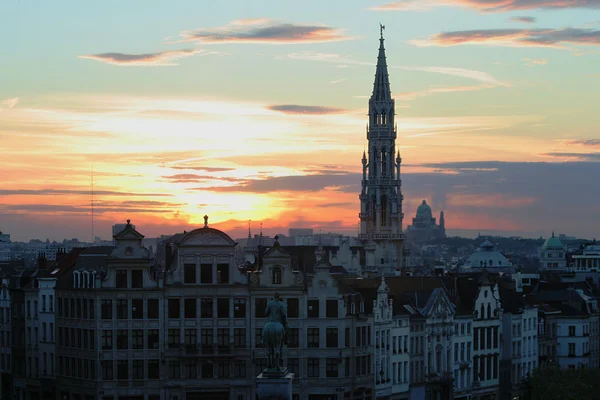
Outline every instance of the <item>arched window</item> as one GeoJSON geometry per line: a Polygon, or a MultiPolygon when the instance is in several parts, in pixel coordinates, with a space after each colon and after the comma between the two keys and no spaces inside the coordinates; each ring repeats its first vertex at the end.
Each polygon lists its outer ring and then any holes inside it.
{"type": "Polygon", "coordinates": [[[80,286],[80,275],[79,271],[74,271],[73,274],[73,287],[75,288],[79,288],[80,286]]]}
{"type": "Polygon", "coordinates": [[[351,312],[349,313],[353,314],[356,314],[356,309],[355,304],[353,301],[351,304],[351,312]]]}
{"type": "Polygon", "coordinates": [[[89,273],[86,271],[85,270],[82,274],[82,285],[80,285],[84,288],[89,288],[89,273]]]}
{"type": "Polygon", "coordinates": [[[387,170],[386,165],[386,150],[384,147],[381,152],[381,176],[385,178],[387,170]]]}
{"type": "Polygon", "coordinates": [[[95,288],[95,283],[96,271],[92,271],[90,279],[91,279],[89,287],[91,288],[95,288]]]}
{"type": "Polygon", "coordinates": [[[360,303],[360,313],[364,313],[364,303],[362,300],[360,303]]]}
{"type": "Polygon", "coordinates": [[[483,319],[485,319],[485,309],[483,303],[481,306],[481,314],[480,318],[483,319]]]}
{"type": "Polygon", "coordinates": [[[282,282],[282,271],[280,267],[274,267],[272,271],[272,283],[275,284],[281,284],[282,282]]]}
{"type": "Polygon", "coordinates": [[[492,317],[491,312],[491,306],[489,302],[487,308],[488,318],[491,318],[492,317]]]}

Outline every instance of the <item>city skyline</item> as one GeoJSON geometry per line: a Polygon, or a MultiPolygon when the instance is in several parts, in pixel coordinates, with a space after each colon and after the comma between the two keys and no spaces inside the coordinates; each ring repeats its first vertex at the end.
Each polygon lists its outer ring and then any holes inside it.
{"type": "Polygon", "coordinates": [[[423,198],[437,215],[444,209],[449,235],[499,234],[548,237],[553,230],[582,237],[596,236],[590,215],[600,213],[600,186],[592,184],[600,162],[600,146],[593,94],[599,90],[600,1],[515,0],[480,1],[476,0],[408,1],[367,1],[263,5],[230,1],[212,5],[209,14],[197,3],[183,0],[178,8],[165,4],[133,1],[113,12],[118,2],[45,4],[14,2],[1,6],[6,19],[0,30],[6,42],[5,73],[0,76],[0,146],[5,156],[0,202],[0,229],[15,239],[91,237],[91,171],[94,175],[95,235],[108,239],[111,225],[130,219],[149,237],[201,226],[204,214],[210,215],[210,224],[239,238],[246,235],[250,218],[257,233],[261,221],[266,234],[286,232],[288,227],[305,227],[353,234],[357,233],[362,153],[366,141],[367,103],[373,88],[380,22],[386,26],[384,35],[398,130],[406,227],[423,198]]]}

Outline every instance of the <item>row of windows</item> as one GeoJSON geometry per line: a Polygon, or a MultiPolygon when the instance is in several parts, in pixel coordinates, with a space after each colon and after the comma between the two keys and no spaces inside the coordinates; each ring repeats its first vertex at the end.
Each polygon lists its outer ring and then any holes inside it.
{"type": "Polygon", "coordinates": [[[125,269],[117,269],[115,272],[115,287],[124,289],[127,288],[143,288],[143,276],[144,270],[138,269],[131,270],[125,269]]]}
{"type": "Polygon", "coordinates": [[[479,381],[489,380],[494,379],[498,379],[498,355],[490,355],[488,356],[481,356],[476,359],[473,364],[474,372],[474,380],[479,381]]]}
{"type": "Polygon", "coordinates": [[[485,327],[483,328],[474,328],[473,342],[474,350],[483,350],[495,348],[498,348],[499,334],[499,327],[485,327]]]}
{"type": "MultiPolygon", "coordinates": [[[[216,346],[218,348],[228,348],[232,346],[231,339],[233,339],[233,348],[248,348],[249,346],[245,328],[233,328],[233,338],[231,338],[231,328],[199,328],[200,338],[200,346],[205,349],[211,349],[216,346]]],[[[320,328],[311,328],[307,329],[305,346],[309,348],[318,348],[322,347],[333,348],[341,347],[341,343],[338,332],[338,328],[332,327],[325,328],[325,337],[324,343],[321,339],[321,333],[320,328]]],[[[198,329],[194,328],[172,328],[167,330],[167,347],[172,349],[181,347],[181,344],[187,348],[195,348],[198,344],[198,329]]],[[[355,334],[355,346],[370,345],[370,327],[357,327],[355,334]]],[[[292,348],[300,348],[299,328],[288,328],[287,333],[287,347],[292,348]]],[[[255,328],[255,337],[254,339],[255,347],[262,348],[262,328],[255,328]]],[[[351,332],[350,328],[345,328],[344,333],[344,343],[346,347],[351,347],[351,332]]],[[[122,336],[125,338],[127,330],[123,330],[122,336]]]]}
{"type": "Polygon", "coordinates": [[[466,362],[470,361],[471,357],[471,342],[464,342],[460,343],[460,353],[459,350],[459,343],[454,343],[454,356],[455,362],[466,362]]]}
{"type": "MultiPolygon", "coordinates": [[[[190,319],[203,318],[247,318],[247,304],[245,298],[233,298],[233,310],[230,310],[231,298],[203,298],[199,299],[199,308],[197,298],[168,298],[167,303],[167,316],[171,319],[186,318],[190,319]]],[[[107,299],[101,300],[101,319],[113,319],[115,315],[117,319],[159,319],[159,299],[133,299],[107,299]]],[[[95,319],[95,304],[93,299],[58,298],[58,317],[84,319],[95,319]]],[[[320,307],[320,301],[316,299],[308,299],[306,305],[308,318],[321,318],[320,307]]],[[[288,318],[300,318],[299,298],[289,298],[287,302],[287,308],[288,318]]],[[[338,318],[338,308],[339,300],[326,300],[325,318],[338,318]]],[[[267,298],[257,298],[255,302],[254,318],[264,318],[268,300],[267,298]]]]}
{"type": "Polygon", "coordinates": [[[96,331],[94,330],[75,328],[68,328],[58,327],[58,345],[60,346],[69,347],[88,350],[95,350],[95,335],[96,331]]]}
{"type": "Polygon", "coordinates": [[[184,264],[184,284],[194,284],[198,283],[202,284],[225,283],[230,283],[229,268],[229,264],[217,264],[214,272],[212,264],[200,264],[199,268],[196,264],[184,264]],[[212,273],[216,272],[216,275],[212,273]],[[216,281],[213,279],[216,278],[216,281]]]}
{"type": "Polygon", "coordinates": [[[57,316],[65,318],[91,319],[95,319],[95,304],[93,299],[86,299],[64,298],[58,298],[58,305],[57,316]]]}
{"type": "Polygon", "coordinates": [[[456,335],[470,335],[471,333],[471,323],[469,322],[467,323],[457,323],[455,324],[454,333],[456,335]]]}

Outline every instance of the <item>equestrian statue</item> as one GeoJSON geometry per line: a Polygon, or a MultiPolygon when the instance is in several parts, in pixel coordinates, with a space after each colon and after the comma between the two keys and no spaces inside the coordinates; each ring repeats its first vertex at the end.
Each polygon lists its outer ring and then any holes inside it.
{"type": "Polygon", "coordinates": [[[265,312],[266,320],[262,332],[262,340],[267,350],[267,368],[263,371],[263,375],[267,377],[278,377],[287,375],[287,369],[283,364],[283,347],[286,343],[287,317],[287,311],[285,303],[281,301],[278,293],[274,293],[274,297],[268,304],[265,312]]]}

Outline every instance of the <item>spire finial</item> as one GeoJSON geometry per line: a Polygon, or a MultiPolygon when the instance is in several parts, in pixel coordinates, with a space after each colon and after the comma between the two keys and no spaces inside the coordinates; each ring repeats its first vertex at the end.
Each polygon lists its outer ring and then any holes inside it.
{"type": "Polygon", "coordinates": [[[251,239],[251,221],[249,218],[248,223],[248,239],[251,239]]]}
{"type": "Polygon", "coordinates": [[[202,218],[204,218],[204,227],[207,228],[208,226],[208,218],[210,218],[206,215],[202,218]]]}
{"type": "Polygon", "coordinates": [[[380,36],[382,40],[383,38],[383,32],[385,29],[385,25],[382,25],[380,22],[380,36]]]}

